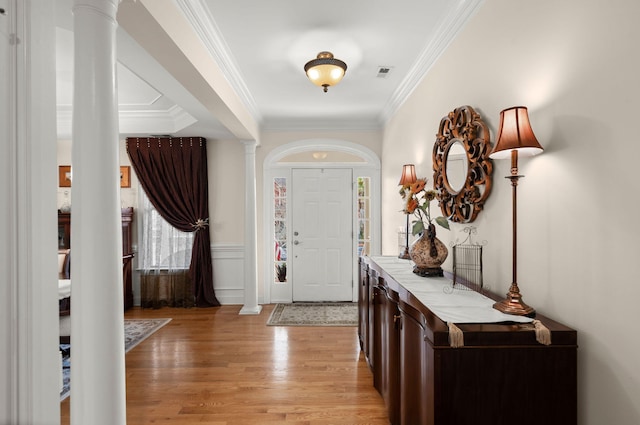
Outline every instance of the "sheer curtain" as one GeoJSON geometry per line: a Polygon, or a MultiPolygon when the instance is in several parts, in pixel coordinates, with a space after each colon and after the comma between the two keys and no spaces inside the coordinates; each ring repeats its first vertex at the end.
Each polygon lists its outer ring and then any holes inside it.
{"type": "Polygon", "coordinates": [[[142,246],[139,255],[140,268],[145,271],[167,270],[172,271],[189,269],[193,240],[193,233],[183,232],[176,229],[163,219],[150,202],[145,192],[141,189],[139,198],[142,215],[142,246]]]}
{"type": "Polygon", "coordinates": [[[141,305],[145,308],[159,308],[164,306],[179,307],[192,307],[194,303],[191,288],[191,283],[188,274],[193,243],[193,233],[179,231],[164,220],[150,202],[144,190],[139,190],[139,197],[140,211],[142,215],[141,226],[141,243],[139,249],[139,266],[142,271],[141,278],[141,305]]]}

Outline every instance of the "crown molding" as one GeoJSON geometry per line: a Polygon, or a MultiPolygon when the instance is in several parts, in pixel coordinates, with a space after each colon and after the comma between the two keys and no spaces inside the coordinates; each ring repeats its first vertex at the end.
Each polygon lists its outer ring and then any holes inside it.
{"type": "Polygon", "coordinates": [[[481,6],[484,0],[458,0],[456,6],[452,7],[447,15],[433,32],[435,36],[418,57],[414,64],[407,75],[396,90],[384,108],[381,114],[381,122],[386,123],[395,114],[413,92],[442,54],[458,34],[473,15],[481,6]]]}
{"type": "Polygon", "coordinates": [[[262,118],[255,101],[244,81],[235,60],[206,4],[201,0],[176,0],[176,4],[195,31],[198,36],[212,56],[214,60],[220,68],[223,74],[253,118],[255,122],[260,123],[262,118]]]}
{"type": "MultiPolygon", "coordinates": [[[[174,105],[166,110],[151,110],[119,111],[119,132],[123,134],[138,134],[142,133],[157,134],[173,134],[191,125],[195,124],[197,120],[182,108],[177,105],[174,105]]],[[[73,111],[71,107],[59,105],[57,111],[57,138],[70,138],[72,135],[72,125],[73,111]]]]}
{"type": "Polygon", "coordinates": [[[168,115],[172,117],[174,124],[175,132],[179,131],[187,127],[196,123],[198,120],[191,115],[182,108],[177,105],[174,105],[167,111],[168,115]]]}
{"type": "Polygon", "coordinates": [[[297,118],[293,120],[285,118],[264,119],[261,127],[261,131],[272,132],[314,131],[382,131],[383,125],[378,119],[368,119],[364,118],[358,119],[315,118],[305,119],[297,118]]]}

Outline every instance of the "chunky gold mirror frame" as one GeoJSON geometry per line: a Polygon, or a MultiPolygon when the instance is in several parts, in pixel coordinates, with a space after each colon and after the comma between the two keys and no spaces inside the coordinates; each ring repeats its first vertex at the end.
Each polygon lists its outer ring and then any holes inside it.
{"type": "Polygon", "coordinates": [[[482,209],[491,189],[492,181],[492,163],[489,157],[491,150],[489,129],[471,106],[460,106],[441,119],[433,150],[434,187],[438,193],[437,197],[444,216],[453,222],[464,223],[473,222],[482,209]]]}

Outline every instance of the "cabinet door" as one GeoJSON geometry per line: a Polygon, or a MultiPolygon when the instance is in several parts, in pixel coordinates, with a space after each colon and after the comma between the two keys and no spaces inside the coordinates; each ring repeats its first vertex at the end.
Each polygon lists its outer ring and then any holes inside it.
{"type": "Polygon", "coordinates": [[[371,363],[373,375],[373,384],[380,394],[384,395],[382,371],[382,364],[386,361],[387,343],[388,338],[386,330],[385,315],[387,298],[384,289],[378,285],[373,285],[372,299],[373,313],[371,316],[373,318],[372,329],[372,338],[371,363]]]}
{"type": "Polygon", "coordinates": [[[404,425],[422,425],[433,424],[433,420],[428,418],[433,416],[433,397],[429,397],[430,393],[427,389],[427,384],[432,381],[427,375],[428,367],[427,363],[424,318],[419,312],[407,305],[400,306],[401,314],[400,343],[400,392],[401,396],[400,407],[401,416],[400,423],[404,425]]]}
{"type": "Polygon", "coordinates": [[[400,413],[399,366],[399,334],[400,314],[398,306],[398,297],[396,293],[385,286],[383,278],[379,278],[374,291],[375,300],[374,307],[374,386],[382,396],[387,407],[390,423],[394,425],[399,423],[400,413]]]}
{"type": "Polygon", "coordinates": [[[359,342],[362,350],[367,358],[369,355],[368,332],[369,292],[369,282],[368,267],[366,263],[360,259],[359,280],[359,286],[358,309],[359,315],[358,328],[359,342]]]}
{"type": "MultiPolygon", "coordinates": [[[[367,346],[368,350],[367,355],[367,359],[372,372],[375,368],[375,363],[376,349],[379,351],[379,347],[376,348],[376,340],[375,335],[376,331],[375,324],[375,318],[376,300],[377,292],[375,283],[377,279],[377,275],[375,271],[369,268],[368,273],[369,290],[368,301],[368,312],[367,339],[368,343],[367,346]]],[[[378,345],[379,341],[377,341],[378,345]]],[[[374,377],[375,379],[375,372],[374,377]]]]}

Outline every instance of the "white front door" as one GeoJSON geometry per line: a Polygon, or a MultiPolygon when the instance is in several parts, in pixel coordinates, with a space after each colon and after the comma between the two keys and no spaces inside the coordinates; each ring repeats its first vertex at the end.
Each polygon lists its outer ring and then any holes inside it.
{"type": "Polygon", "coordinates": [[[293,301],[352,301],[353,222],[352,211],[352,171],[348,169],[293,169],[292,174],[292,239],[294,244],[290,246],[292,257],[292,271],[293,301]]]}

